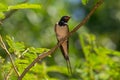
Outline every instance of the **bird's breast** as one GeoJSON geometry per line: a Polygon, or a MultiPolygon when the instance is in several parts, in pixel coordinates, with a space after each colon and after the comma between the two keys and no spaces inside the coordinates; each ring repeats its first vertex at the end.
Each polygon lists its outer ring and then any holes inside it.
{"type": "Polygon", "coordinates": [[[59,40],[65,37],[68,33],[68,26],[58,26],[60,25],[56,26],[56,32],[58,40],[59,40]]]}

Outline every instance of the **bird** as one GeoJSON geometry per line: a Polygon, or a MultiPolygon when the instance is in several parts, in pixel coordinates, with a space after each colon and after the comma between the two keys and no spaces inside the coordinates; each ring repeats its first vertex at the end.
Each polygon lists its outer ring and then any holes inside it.
{"type": "MultiPolygon", "coordinates": [[[[60,21],[55,24],[55,30],[56,36],[58,43],[65,37],[67,36],[69,32],[69,28],[68,24],[67,24],[70,18],[69,16],[62,16],[60,20],[58,20],[60,21]]],[[[71,64],[70,61],[68,53],[69,55],[69,39],[67,38],[59,47],[62,53],[62,55],[63,55],[65,60],[66,60],[68,72],[70,72],[72,74],[71,64]]]]}

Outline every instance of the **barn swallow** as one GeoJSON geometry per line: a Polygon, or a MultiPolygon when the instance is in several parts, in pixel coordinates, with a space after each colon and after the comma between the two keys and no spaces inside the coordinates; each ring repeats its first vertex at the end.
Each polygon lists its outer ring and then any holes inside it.
{"type": "MultiPolygon", "coordinates": [[[[58,41],[58,44],[66,35],[67,37],[67,35],[69,32],[69,28],[67,24],[67,23],[70,18],[69,16],[63,16],[58,23],[55,24],[55,29],[56,37],[58,41]]],[[[68,51],[69,47],[69,43],[68,45],[69,40],[67,38],[60,46],[61,51],[65,59],[67,64],[68,72],[72,73],[71,65],[70,62],[68,53],[70,53],[68,51]]]]}

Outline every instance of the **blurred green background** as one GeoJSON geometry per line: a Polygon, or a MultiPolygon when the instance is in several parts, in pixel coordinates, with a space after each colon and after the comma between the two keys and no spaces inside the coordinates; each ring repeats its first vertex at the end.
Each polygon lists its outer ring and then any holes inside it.
{"type": "MultiPolygon", "coordinates": [[[[7,19],[4,21],[2,25],[0,25],[0,34],[4,37],[7,35],[14,37],[15,41],[17,41],[24,42],[26,46],[38,47],[51,49],[57,42],[54,30],[54,26],[56,22],[58,22],[60,18],[64,15],[68,15],[72,17],[71,18],[69,22],[68,22],[70,30],[70,31],[85,18],[92,8],[97,1],[98,0],[91,0],[86,4],[88,5],[83,5],[80,0],[28,0],[27,3],[35,4],[39,4],[43,7],[40,9],[22,9],[17,11],[7,19]]],[[[69,50],[69,54],[71,62],[72,67],[74,74],[70,79],[89,80],[114,80],[119,78],[120,80],[120,72],[119,74],[120,69],[120,65],[117,65],[117,67],[110,69],[112,68],[104,67],[112,70],[116,70],[117,69],[118,73],[117,72],[115,76],[111,73],[112,75],[108,75],[108,73],[104,72],[106,69],[105,70],[101,68],[100,67],[100,71],[95,70],[95,72],[92,68],[93,73],[92,74],[88,67],[87,70],[83,71],[82,72],[82,68],[84,70],[86,65],[85,62],[86,61],[85,56],[86,58],[85,53],[88,53],[83,50],[82,40],[83,39],[85,44],[90,42],[89,41],[89,40],[97,45],[98,45],[105,48],[104,52],[100,51],[99,53],[103,53],[108,49],[111,51],[120,51],[120,4],[120,0],[115,0],[117,1],[111,0],[104,0],[104,2],[95,12],[91,17],[88,22],[84,25],[75,33],[70,37],[69,46],[70,46],[69,50]],[[98,73],[102,73],[99,78],[98,73]],[[81,36],[81,35],[83,35],[82,39],[81,36]],[[87,38],[86,36],[87,33],[87,38]],[[102,74],[102,79],[101,77],[102,74]]],[[[50,67],[54,65],[61,66],[65,68],[66,68],[66,64],[61,53],[59,49],[52,54],[51,57],[46,57],[43,61],[47,65],[45,66],[50,67]]],[[[65,75],[59,74],[53,71],[47,74],[48,76],[49,74],[50,78],[55,78],[55,77],[61,80],[68,80],[67,76],[65,75]]],[[[15,5],[20,3],[24,1],[25,0],[0,0],[0,3],[3,3],[9,5],[15,5]]],[[[0,54],[2,57],[6,57],[3,52],[2,48],[0,48],[0,54]]],[[[102,57],[102,62],[104,62],[104,57],[102,57]]],[[[88,52],[91,53],[96,53],[94,52],[88,52]]],[[[118,59],[120,58],[116,58],[114,59],[118,59]]],[[[90,46],[92,46],[91,43],[90,46]]],[[[91,66],[90,64],[89,67],[91,66]]]]}

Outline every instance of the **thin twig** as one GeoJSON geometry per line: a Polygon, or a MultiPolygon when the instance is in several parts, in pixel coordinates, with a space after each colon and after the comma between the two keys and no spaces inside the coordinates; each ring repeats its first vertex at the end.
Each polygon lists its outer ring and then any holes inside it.
{"type": "Polygon", "coordinates": [[[0,34],[0,43],[2,44],[0,44],[2,48],[6,51],[9,57],[14,70],[18,77],[19,77],[19,73],[16,67],[15,66],[14,62],[11,55],[3,41],[2,37],[1,36],[0,34]]]}
{"type": "Polygon", "coordinates": [[[66,37],[62,40],[54,47],[49,51],[44,53],[40,55],[35,59],[34,60],[31,64],[27,66],[23,72],[19,77],[18,80],[22,80],[22,79],[25,75],[32,67],[32,65],[33,67],[35,63],[39,61],[39,60],[44,58],[49,55],[53,53],[60,45],[61,44],[70,36],[75,32],[83,25],[84,25],[95,11],[103,2],[103,0],[99,0],[90,12],[82,21],[80,24],[79,24],[70,32],[69,33],[66,37]]]}
{"type": "Polygon", "coordinates": [[[23,52],[22,52],[20,56],[19,57],[19,58],[23,56],[23,55],[29,51],[29,48],[28,48],[23,52]]]}
{"type": "Polygon", "coordinates": [[[1,20],[0,22],[0,26],[2,24],[1,20]]]}
{"type": "Polygon", "coordinates": [[[7,76],[6,74],[4,79],[7,80],[8,80],[13,71],[13,68],[11,68],[7,74],[7,76]]]}

